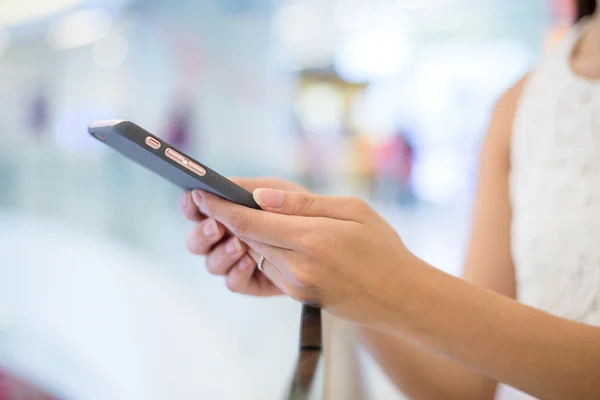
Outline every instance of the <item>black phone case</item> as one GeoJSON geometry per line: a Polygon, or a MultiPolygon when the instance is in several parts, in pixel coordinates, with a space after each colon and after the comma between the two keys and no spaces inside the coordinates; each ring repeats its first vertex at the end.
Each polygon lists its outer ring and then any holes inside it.
{"type": "Polygon", "coordinates": [[[112,124],[108,124],[104,126],[92,126],[88,128],[89,133],[97,138],[101,137],[102,142],[134,161],[167,179],[182,188],[188,190],[200,189],[212,193],[237,204],[256,209],[260,209],[252,194],[233,182],[212,170],[206,166],[135,124],[129,121],[119,121],[112,124]],[[165,155],[165,151],[170,148],[206,170],[206,174],[202,176],[196,174],[165,155]],[[146,140],[149,136],[160,143],[159,149],[153,149],[146,144],[146,140]]]}

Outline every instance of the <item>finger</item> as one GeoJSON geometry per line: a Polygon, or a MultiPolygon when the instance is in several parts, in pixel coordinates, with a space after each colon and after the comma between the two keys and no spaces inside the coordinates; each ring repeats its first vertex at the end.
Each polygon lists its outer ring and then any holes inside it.
{"type": "MultiPolygon", "coordinates": [[[[303,277],[296,275],[290,270],[290,266],[302,262],[301,256],[289,251],[277,249],[276,253],[271,259],[277,259],[280,264],[274,265],[267,256],[263,266],[263,274],[269,278],[280,290],[295,299],[303,303],[317,306],[318,291],[315,285],[308,282],[313,280],[305,276],[303,277]],[[284,252],[278,255],[276,255],[280,252],[284,252]]],[[[269,246],[265,246],[249,240],[247,244],[250,248],[248,252],[255,260],[260,261],[261,254],[270,254],[269,246]]]]}
{"type": "Polygon", "coordinates": [[[180,208],[184,215],[187,219],[192,221],[199,222],[205,219],[206,217],[200,213],[199,209],[193,201],[192,196],[190,191],[186,191],[180,198],[180,208]]]}
{"type": "Polygon", "coordinates": [[[229,290],[236,293],[241,293],[248,294],[251,284],[256,265],[255,261],[246,253],[239,261],[228,273],[226,277],[226,285],[229,290]]]}
{"type": "Polygon", "coordinates": [[[265,188],[280,189],[289,191],[304,192],[308,192],[308,190],[301,186],[294,183],[275,178],[262,178],[258,179],[254,178],[240,178],[234,177],[229,179],[238,185],[251,192],[259,188],[265,188]]]}
{"type": "Polygon", "coordinates": [[[258,264],[264,255],[265,259],[263,266],[264,273],[271,278],[276,279],[280,276],[287,282],[293,282],[298,283],[293,267],[301,263],[304,259],[302,254],[293,251],[272,246],[256,241],[249,239],[243,239],[249,249],[248,252],[258,264]],[[278,273],[270,273],[275,270],[278,273]]]}
{"type": "Polygon", "coordinates": [[[188,250],[192,253],[198,255],[206,255],[216,243],[222,239],[226,231],[224,227],[216,222],[213,218],[208,218],[203,221],[198,223],[189,234],[186,242],[188,250]]]}
{"type": "MultiPolygon", "coordinates": [[[[261,275],[268,279],[271,282],[282,292],[284,292],[285,284],[285,277],[277,267],[265,256],[262,271],[255,271],[257,281],[261,279],[261,275]]],[[[263,256],[259,252],[252,248],[248,248],[248,254],[252,259],[256,267],[259,263],[263,256]]]]}
{"type": "Polygon", "coordinates": [[[232,268],[239,262],[246,252],[246,245],[240,241],[237,237],[233,237],[216,246],[213,250],[208,253],[206,260],[206,267],[211,274],[221,276],[227,275],[232,268]]]}
{"type": "Polygon", "coordinates": [[[291,249],[300,247],[299,238],[304,237],[314,229],[314,224],[302,217],[288,216],[256,210],[235,204],[212,194],[200,191],[194,191],[195,200],[204,214],[209,215],[223,224],[235,235],[242,238],[247,238],[278,247],[291,249]]]}
{"type": "Polygon", "coordinates": [[[309,193],[289,192],[279,190],[262,188],[254,191],[254,199],[260,205],[263,210],[282,214],[309,217],[322,217],[349,221],[364,222],[364,217],[373,211],[365,202],[357,198],[320,196],[309,193]]]}
{"type": "Polygon", "coordinates": [[[232,291],[258,297],[263,297],[280,295],[284,292],[278,286],[263,273],[256,269],[256,262],[248,253],[227,273],[226,282],[227,285],[232,291]],[[250,259],[250,268],[246,267],[247,259],[250,259]]]}

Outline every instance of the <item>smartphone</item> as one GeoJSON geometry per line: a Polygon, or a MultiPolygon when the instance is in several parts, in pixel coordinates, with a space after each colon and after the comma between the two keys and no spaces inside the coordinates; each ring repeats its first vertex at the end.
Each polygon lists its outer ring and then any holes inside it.
{"type": "Polygon", "coordinates": [[[87,130],[93,137],[119,152],[130,159],[140,164],[182,188],[186,190],[200,189],[214,194],[234,203],[255,209],[260,209],[252,194],[233,182],[212,170],[208,167],[179,150],[130,121],[118,120],[93,122],[87,130]]]}

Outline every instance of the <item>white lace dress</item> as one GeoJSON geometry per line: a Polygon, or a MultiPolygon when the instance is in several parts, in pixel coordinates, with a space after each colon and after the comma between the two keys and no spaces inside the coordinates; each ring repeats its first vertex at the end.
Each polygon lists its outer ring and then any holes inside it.
{"type": "MultiPolygon", "coordinates": [[[[585,25],[577,25],[554,51],[546,56],[531,75],[521,96],[513,129],[510,186],[513,211],[512,232],[512,252],[516,268],[518,300],[523,303],[565,318],[600,326],[600,82],[589,81],[576,75],[570,67],[570,57],[585,25]]],[[[497,396],[503,400],[530,398],[503,386],[497,396]]]]}

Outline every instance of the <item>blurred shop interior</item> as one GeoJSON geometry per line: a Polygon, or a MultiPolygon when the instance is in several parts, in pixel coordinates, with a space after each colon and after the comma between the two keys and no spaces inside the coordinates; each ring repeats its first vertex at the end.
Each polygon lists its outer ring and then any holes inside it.
{"type": "MultiPolygon", "coordinates": [[[[475,179],[478,149],[496,99],[557,42],[573,20],[570,0],[1,0],[0,11],[0,370],[41,388],[55,399],[280,398],[295,363],[299,306],[289,299],[251,299],[229,293],[220,279],[208,275],[201,259],[187,254],[184,240],[191,226],[177,209],[180,190],[90,139],[85,127],[97,119],[130,119],[227,176],[275,176],[300,182],[318,193],[356,195],[369,200],[394,223],[409,246],[426,259],[454,274],[459,272],[475,179]],[[212,377],[198,381],[196,371],[212,377]],[[212,389],[225,397],[205,395],[212,389]]],[[[365,359],[373,398],[394,398],[382,375],[365,359]]]]}

